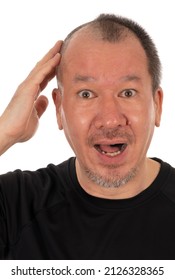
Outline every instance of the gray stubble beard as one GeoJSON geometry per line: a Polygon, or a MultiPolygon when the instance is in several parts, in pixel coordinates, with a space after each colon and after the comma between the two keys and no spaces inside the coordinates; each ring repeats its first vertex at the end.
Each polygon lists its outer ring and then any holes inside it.
{"type": "MultiPolygon", "coordinates": [[[[116,174],[116,170],[115,169],[114,173],[108,176],[104,176],[97,173],[87,168],[84,169],[87,177],[90,181],[104,188],[118,188],[125,185],[129,182],[134,179],[138,171],[138,169],[139,168],[135,167],[130,170],[125,175],[121,176],[118,174],[116,174]]],[[[110,168],[110,172],[111,174],[111,169],[113,168],[110,168]]]]}

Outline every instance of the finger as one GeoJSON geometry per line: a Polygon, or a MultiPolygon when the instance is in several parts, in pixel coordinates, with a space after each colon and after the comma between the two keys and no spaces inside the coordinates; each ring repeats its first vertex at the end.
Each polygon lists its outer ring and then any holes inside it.
{"type": "Polygon", "coordinates": [[[59,63],[60,59],[60,54],[55,54],[57,55],[48,62],[39,70],[37,74],[32,77],[31,78],[33,83],[39,86],[39,92],[40,92],[47,86],[48,82],[54,78],[56,74],[56,67],[59,63]]]}
{"type": "Polygon", "coordinates": [[[58,52],[54,57],[44,64],[41,68],[36,71],[36,73],[32,72],[29,75],[25,81],[21,84],[21,88],[25,89],[24,90],[24,91],[22,89],[21,93],[24,92],[25,90],[26,94],[30,94],[29,93],[35,98],[33,99],[36,99],[40,92],[45,88],[47,84],[56,74],[56,67],[59,63],[60,59],[60,55],[58,52]]]}
{"type": "Polygon", "coordinates": [[[61,47],[63,41],[59,40],[49,51],[37,64],[40,65],[44,64],[53,57],[60,51],[61,47]]]}
{"type": "Polygon", "coordinates": [[[46,73],[46,75],[57,66],[60,60],[61,55],[58,53],[55,54],[55,55],[43,64],[39,65],[38,65],[32,70],[28,76],[29,78],[36,75],[36,74],[41,72],[46,73]]]}

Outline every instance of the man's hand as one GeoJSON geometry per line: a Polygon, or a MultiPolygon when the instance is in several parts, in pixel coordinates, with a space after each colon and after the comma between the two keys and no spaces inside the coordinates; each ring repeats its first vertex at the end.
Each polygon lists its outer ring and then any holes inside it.
{"type": "Polygon", "coordinates": [[[60,60],[60,56],[59,52],[63,41],[58,41],[55,45],[36,65],[25,80],[20,84],[12,99],[4,112],[0,118],[0,155],[4,152],[15,143],[20,142],[26,141],[31,138],[34,134],[38,126],[38,121],[40,117],[46,109],[48,104],[48,100],[44,95],[40,95],[41,91],[45,88],[50,80],[55,76],[56,72],[56,66],[58,65],[60,60]]]}

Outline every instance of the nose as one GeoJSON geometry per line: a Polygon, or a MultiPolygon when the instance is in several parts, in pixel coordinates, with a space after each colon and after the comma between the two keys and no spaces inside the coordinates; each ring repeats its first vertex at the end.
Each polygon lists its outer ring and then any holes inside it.
{"type": "Polygon", "coordinates": [[[99,100],[97,107],[95,121],[94,119],[94,124],[97,129],[105,128],[107,129],[111,129],[116,128],[120,126],[121,127],[128,125],[129,122],[124,108],[118,99],[116,98],[112,96],[112,97],[108,95],[106,98],[101,98],[101,100],[99,100]]]}

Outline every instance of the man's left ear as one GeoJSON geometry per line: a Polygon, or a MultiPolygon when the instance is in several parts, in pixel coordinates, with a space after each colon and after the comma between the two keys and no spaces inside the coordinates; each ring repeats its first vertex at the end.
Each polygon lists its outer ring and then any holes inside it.
{"type": "Polygon", "coordinates": [[[63,129],[61,115],[61,107],[62,95],[59,89],[55,89],[52,91],[52,95],[53,101],[55,105],[57,120],[58,126],[60,130],[63,129]]]}
{"type": "Polygon", "coordinates": [[[161,118],[162,112],[163,96],[163,91],[161,87],[159,87],[154,94],[155,111],[155,124],[158,128],[160,125],[161,118]]]}

